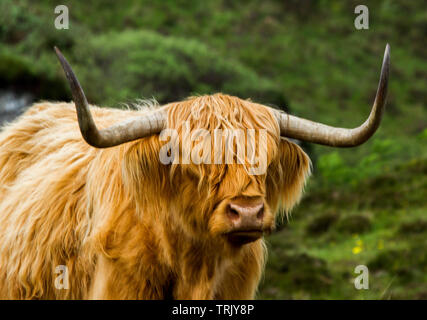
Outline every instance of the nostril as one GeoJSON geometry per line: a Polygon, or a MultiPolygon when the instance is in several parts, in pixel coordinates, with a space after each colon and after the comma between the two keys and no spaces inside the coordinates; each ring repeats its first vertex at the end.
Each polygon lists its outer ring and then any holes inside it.
{"type": "Polygon", "coordinates": [[[232,206],[228,206],[228,210],[227,212],[229,216],[232,220],[236,220],[239,219],[240,215],[238,211],[234,208],[232,206]]]}
{"type": "Polygon", "coordinates": [[[264,207],[263,205],[259,211],[258,211],[257,215],[257,219],[262,220],[264,215],[264,207]]]}

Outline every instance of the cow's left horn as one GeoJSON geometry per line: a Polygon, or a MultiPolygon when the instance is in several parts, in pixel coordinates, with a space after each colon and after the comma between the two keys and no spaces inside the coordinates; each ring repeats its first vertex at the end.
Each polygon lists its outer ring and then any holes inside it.
{"type": "Polygon", "coordinates": [[[380,79],[373,107],[367,120],[359,127],[352,129],[338,128],[329,126],[293,116],[274,110],[275,115],[279,123],[281,134],[283,136],[309,142],[336,147],[352,147],[360,145],[369,139],[376,131],[380,124],[386,101],[389,74],[390,60],[390,46],[387,44],[384,55],[380,79]]]}
{"type": "Polygon", "coordinates": [[[166,112],[165,108],[158,109],[139,117],[130,119],[101,130],[98,130],[91,115],[88,102],[82,89],[71,67],[57,47],[55,50],[69,83],[76,108],[80,130],[85,141],[92,146],[99,148],[106,148],[115,146],[151,135],[158,133],[165,127],[166,121],[166,112]]]}

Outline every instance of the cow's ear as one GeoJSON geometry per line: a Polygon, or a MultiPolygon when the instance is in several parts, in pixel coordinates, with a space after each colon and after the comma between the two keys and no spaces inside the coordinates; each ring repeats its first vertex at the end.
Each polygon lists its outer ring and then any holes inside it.
{"type": "Polygon", "coordinates": [[[268,194],[277,209],[287,214],[300,200],[306,182],[311,172],[311,162],[307,154],[296,144],[286,139],[281,138],[278,147],[278,157],[269,168],[267,178],[268,194]]]}

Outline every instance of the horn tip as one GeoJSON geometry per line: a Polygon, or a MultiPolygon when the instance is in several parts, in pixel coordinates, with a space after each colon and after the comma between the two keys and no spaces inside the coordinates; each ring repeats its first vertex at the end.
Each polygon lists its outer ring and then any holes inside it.
{"type": "Polygon", "coordinates": [[[386,46],[383,59],[381,74],[383,76],[384,74],[387,78],[388,76],[389,69],[390,67],[390,46],[387,42],[386,46]]]}
{"type": "Polygon", "coordinates": [[[386,45],[384,56],[384,60],[389,60],[390,58],[390,46],[388,42],[386,45]]]}
{"type": "Polygon", "coordinates": [[[54,46],[55,53],[58,55],[62,53],[61,52],[58,48],[57,46],[54,46]]]}
{"type": "Polygon", "coordinates": [[[65,57],[63,55],[59,49],[57,48],[59,47],[54,46],[54,48],[56,55],[64,69],[64,64],[66,61],[65,57]]]}
{"type": "Polygon", "coordinates": [[[58,48],[59,47],[54,46],[54,49],[57,56],[59,60],[63,66],[64,68],[64,64],[66,65],[67,63],[65,58],[62,53],[58,48]]]}

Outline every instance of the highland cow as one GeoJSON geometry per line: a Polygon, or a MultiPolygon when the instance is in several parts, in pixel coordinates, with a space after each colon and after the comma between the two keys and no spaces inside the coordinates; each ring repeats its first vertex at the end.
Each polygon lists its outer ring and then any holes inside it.
{"type": "MultiPolygon", "coordinates": [[[[300,198],[306,180],[310,172],[310,160],[303,150],[289,138],[338,147],[356,146],[367,140],[378,128],[385,105],[389,67],[389,49],[387,45],[377,96],[368,120],[356,129],[335,128],[299,118],[253,102],[222,94],[193,97],[181,102],[137,110],[119,110],[89,106],[82,89],[68,63],[57,49],[57,53],[70,84],[74,103],[40,103],[33,106],[22,116],[4,128],[0,136],[0,297],[6,299],[253,299],[264,267],[266,253],[263,236],[274,229],[276,214],[287,214],[300,198]],[[202,129],[211,133],[217,129],[264,130],[266,141],[245,138],[243,143],[266,163],[266,171],[256,175],[248,173],[249,163],[245,153],[241,162],[227,163],[203,161],[197,164],[180,161],[187,151],[183,135],[183,123],[187,123],[191,130],[202,129]],[[160,137],[163,129],[173,129],[177,134],[174,143],[181,145],[181,154],[170,154],[172,162],[164,164],[158,159],[165,142],[160,137]],[[58,288],[55,283],[59,266],[66,266],[68,279],[67,288],[58,288]]],[[[230,148],[236,150],[236,141],[230,148]]]]}

